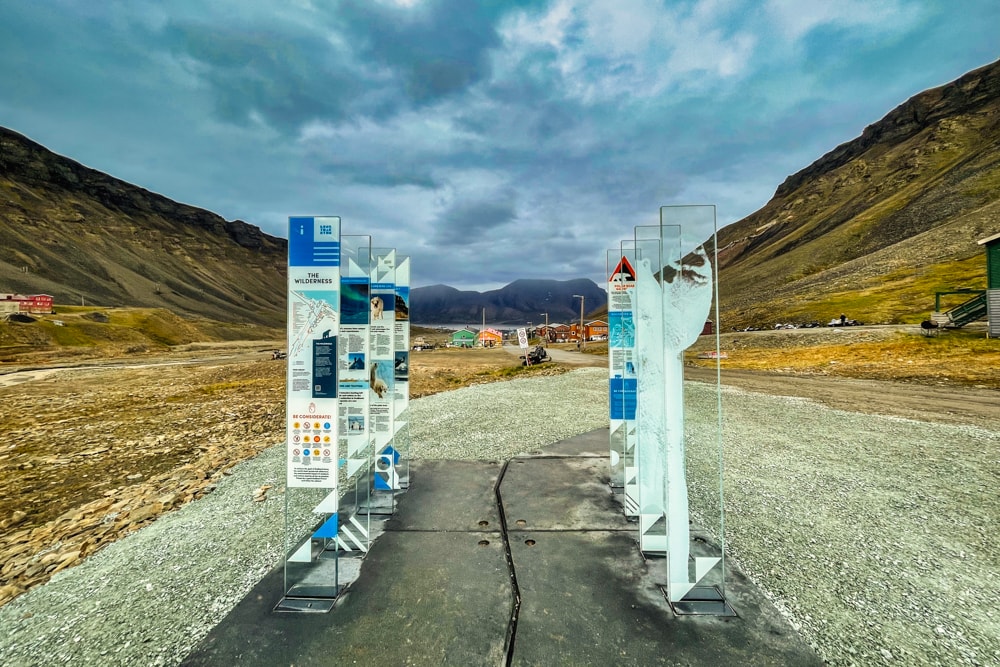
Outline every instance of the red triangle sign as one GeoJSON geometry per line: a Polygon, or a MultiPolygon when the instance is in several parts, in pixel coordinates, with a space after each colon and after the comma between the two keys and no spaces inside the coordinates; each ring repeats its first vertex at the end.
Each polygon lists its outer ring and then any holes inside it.
{"type": "Polygon", "coordinates": [[[628,260],[624,255],[619,262],[609,278],[609,282],[635,282],[635,273],[633,268],[628,260]]]}

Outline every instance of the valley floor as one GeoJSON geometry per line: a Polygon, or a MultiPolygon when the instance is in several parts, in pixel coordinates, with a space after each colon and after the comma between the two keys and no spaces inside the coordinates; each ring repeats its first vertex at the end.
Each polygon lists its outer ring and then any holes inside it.
{"type": "MultiPolygon", "coordinates": [[[[226,350],[168,363],[66,369],[35,375],[9,375],[0,393],[4,411],[0,435],[0,606],[31,586],[38,590],[0,608],[0,663],[53,664],[59,655],[83,657],[83,664],[174,664],[187,649],[189,616],[216,621],[271,566],[279,549],[281,458],[273,445],[283,438],[284,365],[262,347],[233,355],[226,350]],[[262,520],[273,542],[241,561],[240,551],[211,555],[209,568],[235,567],[224,591],[179,603],[171,646],[139,647],[124,650],[123,660],[111,660],[102,637],[88,638],[88,605],[125,605],[100,593],[109,585],[155,613],[141,623],[157,624],[156,610],[168,584],[147,571],[192,557],[179,535],[211,523],[194,508],[217,513],[226,497],[242,509],[235,522],[262,520]],[[103,562],[113,563],[115,583],[71,583],[101,569],[103,562]],[[137,546],[160,560],[149,564],[133,550],[137,546]],[[159,542],[168,526],[171,521],[170,548],[159,542]],[[265,484],[272,487],[259,502],[251,500],[265,484]],[[64,585],[41,585],[55,573],[64,585]],[[50,655],[51,661],[32,662],[31,655],[50,655]]],[[[722,370],[727,461],[727,528],[733,553],[788,612],[832,664],[881,664],[886,652],[915,664],[987,664],[998,658],[996,618],[985,612],[999,604],[1000,548],[988,527],[998,522],[996,448],[1000,436],[999,393],[994,389],[722,370]],[[956,615],[964,607],[983,611],[956,615]]],[[[584,368],[566,375],[524,378],[513,391],[492,383],[420,399],[426,420],[443,414],[463,419],[464,442],[450,444],[444,434],[458,429],[456,423],[432,423],[425,458],[468,458],[469,429],[485,432],[502,447],[490,456],[509,455],[502,442],[571,435],[544,431],[557,416],[586,431],[607,417],[605,372],[584,368]],[[504,405],[545,405],[565,394],[559,405],[511,421],[504,405]]],[[[712,395],[715,369],[687,367],[691,398],[704,401],[712,395]]],[[[476,363],[503,365],[507,351],[476,363]]],[[[691,425],[712,421],[692,408],[691,425]]],[[[445,357],[427,358],[440,375],[445,357]]]]}

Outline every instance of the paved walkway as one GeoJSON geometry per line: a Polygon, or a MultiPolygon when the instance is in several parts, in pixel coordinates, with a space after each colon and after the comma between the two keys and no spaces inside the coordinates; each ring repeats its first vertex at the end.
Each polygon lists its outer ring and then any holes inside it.
{"type": "Polygon", "coordinates": [[[399,496],[397,509],[362,562],[359,577],[341,594],[330,613],[293,613],[273,611],[284,592],[282,567],[271,572],[187,658],[184,665],[533,665],[821,665],[821,661],[739,571],[729,569],[724,594],[738,616],[676,615],[660,589],[663,559],[644,559],[635,542],[635,524],[626,521],[607,479],[608,430],[602,428],[507,462],[412,461],[409,489],[399,496]]]}

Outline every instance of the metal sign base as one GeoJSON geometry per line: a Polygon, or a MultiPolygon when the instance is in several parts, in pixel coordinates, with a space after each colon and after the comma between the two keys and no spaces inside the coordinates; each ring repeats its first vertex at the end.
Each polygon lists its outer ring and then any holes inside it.
{"type": "Polygon", "coordinates": [[[332,610],[336,602],[336,598],[320,597],[283,597],[273,609],[274,612],[317,613],[327,613],[332,610]]]}
{"type": "Polygon", "coordinates": [[[661,591],[667,600],[676,615],[706,615],[726,617],[738,617],[738,615],[725,599],[719,589],[714,586],[695,586],[682,600],[675,602],[670,602],[667,586],[659,585],[661,591]]]}

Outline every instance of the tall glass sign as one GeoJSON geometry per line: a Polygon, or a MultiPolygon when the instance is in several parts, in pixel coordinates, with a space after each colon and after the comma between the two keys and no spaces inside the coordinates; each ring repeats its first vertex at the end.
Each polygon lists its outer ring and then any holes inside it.
{"type": "Polygon", "coordinates": [[[400,454],[393,446],[395,431],[395,389],[396,249],[376,248],[372,250],[373,266],[371,285],[370,343],[371,363],[369,370],[370,393],[369,412],[372,445],[374,452],[373,488],[375,493],[370,504],[371,511],[393,514],[395,503],[395,491],[401,488],[398,469],[400,454]]]}
{"type": "MultiPolygon", "coordinates": [[[[638,441],[636,458],[640,512],[640,544],[643,552],[664,556],[664,591],[676,612],[728,615],[733,612],[725,600],[720,374],[711,390],[697,392],[699,417],[694,426],[685,421],[684,352],[717,323],[715,259],[716,220],[714,206],[672,206],[660,208],[660,225],[637,227],[635,234],[637,392],[638,441]]],[[[716,332],[715,345],[718,360],[718,336],[716,332]]]]}
{"type": "Polygon", "coordinates": [[[278,609],[316,609],[331,605],[338,592],[337,552],[326,547],[338,537],[338,471],[338,338],[340,322],[340,217],[290,217],[289,222],[287,316],[285,548],[284,586],[285,594],[278,609]]]}
{"type": "Polygon", "coordinates": [[[637,507],[634,500],[624,490],[626,483],[626,467],[634,470],[634,457],[637,379],[634,354],[635,338],[633,315],[633,299],[635,288],[634,253],[626,254],[623,249],[607,250],[608,281],[607,285],[608,301],[609,406],[610,412],[610,475],[612,487],[623,489],[623,504],[629,517],[635,515],[637,507]]]}
{"type": "Polygon", "coordinates": [[[366,553],[370,545],[371,526],[369,513],[358,511],[367,501],[371,494],[371,471],[373,464],[373,451],[370,440],[369,409],[370,387],[368,369],[370,362],[369,338],[371,253],[371,237],[366,235],[342,235],[341,322],[339,341],[339,371],[340,375],[339,422],[341,451],[345,453],[342,474],[348,490],[342,497],[341,520],[338,545],[343,551],[358,554],[366,553]],[[350,508],[343,505],[345,500],[350,501],[350,508]]]}
{"type": "Polygon", "coordinates": [[[410,256],[397,254],[395,276],[394,365],[394,403],[393,410],[395,419],[394,428],[394,448],[402,458],[397,468],[400,488],[409,488],[409,418],[408,409],[409,401],[410,319],[409,314],[410,294],[410,256]]]}

